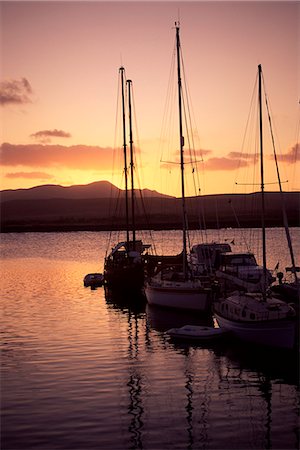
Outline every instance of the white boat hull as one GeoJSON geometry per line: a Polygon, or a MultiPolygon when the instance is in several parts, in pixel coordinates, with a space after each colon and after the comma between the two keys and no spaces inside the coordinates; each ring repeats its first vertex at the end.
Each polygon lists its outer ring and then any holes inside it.
{"type": "Polygon", "coordinates": [[[210,309],[211,301],[210,289],[200,288],[192,288],[173,286],[175,287],[153,286],[147,284],[145,288],[145,292],[147,300],[150,305],[187,310],[206,312],[210,309]]]}
{"type": "Polygon", "coordinates": [[[272,347],[288,349],[292,349],[295,345],[296,327],[296,320],[288,319],[253,322],[242,322],[231,320],[220,315],[216,312],[214,312],[218,324],[221,328],[231,332],[240,339],[252,343],[272,347]]]}

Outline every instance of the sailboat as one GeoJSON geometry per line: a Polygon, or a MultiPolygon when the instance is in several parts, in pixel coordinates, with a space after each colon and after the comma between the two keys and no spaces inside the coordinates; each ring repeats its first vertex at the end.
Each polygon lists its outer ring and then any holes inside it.
{"type": "Polygon", "coordinates": [[[286,349],[291,349],[295,346],[296,328],[295,310],[288,304],[268,292],[267,287],[266,246],[266,237],[264,209],[264,169],[263,146],[262,119],[262,69],[260,64],[258,67],[258,88],[259,110],[260,150],[261,201],[262,209],[262,239],[264,280],[262,292],[236,292],[225,298],[220,298],[214,302],[213,311],[216,319],[220,327],[230,331],[240,339],[256,344],[286,349]]]}
{"type": "Polygon", "coordinates": [[[145,282],[145,290],[146,298],[149,304],[166,307],[206,312],[210,309],[212,292],[210,283],[194,277],[188,265],[187,250],[187,219],[185,199],[184,157],[184,143],[182,113],[182,92],[181,75],[179,23],[176,22],[176,45],[177,67],[178,89],[179,132],[180,154],[181,184],[182,212],[182,256],[180,264],[169,264],[164,262],[157,268],[157,272],[145,282]]]}
{"type": "Polygon", "coordinates": [[[122,66],[119,70],[121,75],[122,114],[123,132],[123,147],[124,163],[125,185],[125,203],[126,225],[126,240],[119,242],[112,248],[110,253],[105,257],[104,266],[104,277],[105,287],[116,292],[121,292],[125,294],[140,293],[144,285],[144,255],[146,250],[150,248],[151,244],[145,244],[140,240],[136,240],[135,221],[135,207],[134,184],[134,163],[133,144],[132,121],[131,93],[132,89],[132,80],[125,81],[125,70],[122,66]],[[128,91],[128,108],[130,159],[131,197],[131,231],[129,224],[129,196],[128,179],[127,156],[126,116],[125,95],[125,85],[127,85],[128,91]],[[130,230],[132,235],[130,239],[130,230]]]}

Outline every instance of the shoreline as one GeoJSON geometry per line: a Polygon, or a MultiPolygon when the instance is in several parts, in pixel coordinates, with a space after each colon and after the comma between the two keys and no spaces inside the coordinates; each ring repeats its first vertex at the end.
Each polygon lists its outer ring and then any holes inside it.
{"type": "MultiPolygon", "coordinates": [[[[108,226],[107,224],[58,224],[41,224],[6,224],[1,226],[0,233],[2,234],[13,233],[42,232],[46,233],[55,232],[92,232],[107,231],[105,232],[114,231],[126,231],[126,227],[122,224],[112,226],[108,226]]],[[[251,223],[240,223],[238,227],[236,223],[219,223],[217,224],[207,223],[205,228],[198,225],[200,224],[190,224],[189,229],[190,231],[197,230],[209,230],[207,229],[215,230],[237,228],[241,228],[245,229],[250,228],[261,228],[261,223],[254,221],[251,223]]],[[[159,223],[146,226],[143,224],[135,226],[137,231],[145,230],[146,231],[156,231],[179,230],[181,229],[181,223],[176,222],[174,223],[159,223]]],[[[266,228],[284,228],[283,222],[278,220],[274,221],[266,221],[266,228]]],[[[300,223],[290,223],[289,226],[295,228],[300,228],[300,223]]]]}

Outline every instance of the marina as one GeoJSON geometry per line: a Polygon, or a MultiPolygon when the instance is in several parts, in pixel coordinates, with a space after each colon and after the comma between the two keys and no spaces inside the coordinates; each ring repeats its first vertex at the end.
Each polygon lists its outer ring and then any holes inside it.
{"type": "MultiPolygon", "coordinates": [[[[297,449],[299,445],[298,424],[299,418],[298,353],[265,350],[232,340],[220,338],[217,342],[171,342],[165,333],[171,328],[179,328],[186,325],[215,327],[214,317],[153,307],[140,302],[133,306],[105,297],[105,288],[90,289],[83,286],[84,274],[102,271],[108,233],[38,233],[4,234],[1,238],[2,270],[1,293],[3,304],[2,351],[2,402],[4,434],[3,447],[9,449],[60,449],[71,448],[75,450],[102,448],[114,450],[128,448],[172,449],[179,448],[232,449],[232,441],[238,449],[297,449]]],[[[284,241],[284,229],[267,229],[268,267],[276,267],[279,250],[283,265],[289,258],[284,241]]],[[[158,251],[164,249],[164,254],[175,254],[180,244],[180,230],[153,232],[158,251]]],[[[208,230],[209,240],[216,240],[219,234],[225,239],[235,238],[237,250],[241,249],[242,235],[248,230],[208,230]]],[[[295,253],[299,255],[299,242],[295,239],[295,253]]],[[[297,229],[291,228],[292,237],[297,236],[297,229]]]]}
{"type": "Polygon", "coordinates": [[[1,271],[1,450],[300,450],[300,420],[300,317],[299,160],[300,124],[297,70],[299,55],[299,3],[277,1],[259,2],[29,2],[3,2],[3,78],[0,82],[0,104],[3,114],[3,141],[1,145],[0,251],[1,271]]]}

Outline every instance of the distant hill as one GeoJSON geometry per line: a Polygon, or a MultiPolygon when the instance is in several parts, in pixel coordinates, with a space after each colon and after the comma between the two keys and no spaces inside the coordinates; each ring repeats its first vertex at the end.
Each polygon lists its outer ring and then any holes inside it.
{"type": "MultiPolygon", "coordinates": [[[[30,200],[53,199],[84,199],[107,198],[114,198],[125,195],[125,191],[118,188],[109,182],[107,181],[99,181],[84,185],[75,185],[67,187],[51,184],[38,186],[26,189],[6,190],[0,191],[0,201],[2,202],[16,200],[30,200]]],[[[147,197],[151,196],[158,197],[170,197],[152,190],[144,189],[142,192],[143,197],[147,197]]],[[[138,190],[136,194],[138,196],[138,190]]]]}
{"type": "MultiPolygon", "coordinates": [[[[27,189],[1,191],[1,232],[28,231],[60,231],[125,229],[125,203],[124,192],[107,182],[98,182],[87,185],[66,187],[50,185],[27,189]]],[[[253,227],[260,227],[261,220],[260,215],[261,203],[260,192],[250,194],[225,194],[190,197],[186,199],[189,228],[253,227]]],[[[136,227],[142,229],[168,229],[181,228],[182,221],[181,206],[181,199],[160,194],[155,191],[143,190],[141,199],[140,192],[136,190],[136,227]]],[[[266,192],[266,227],[283,226],[281,200],[280,192],[266,192]]],[[[283,197],[290,226],[300,226],[300,192],[286,192],[283,197]]]]}

